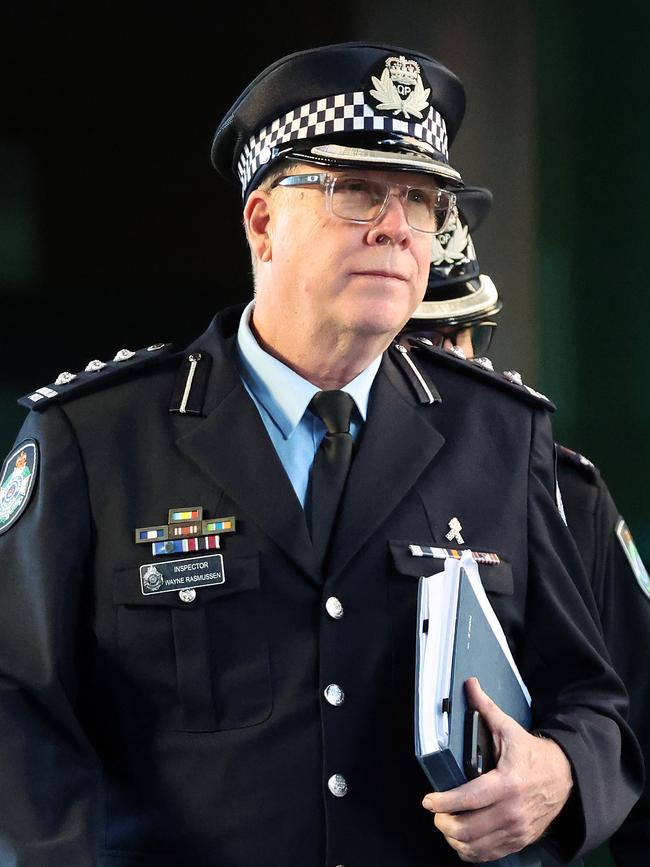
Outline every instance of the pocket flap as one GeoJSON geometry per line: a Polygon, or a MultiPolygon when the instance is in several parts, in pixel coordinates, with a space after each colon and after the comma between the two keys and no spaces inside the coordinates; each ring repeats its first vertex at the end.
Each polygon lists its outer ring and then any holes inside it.
{"type": "MultiPolygon", "coordinates": [[[[417,545],[425,548],[431,546],[430,542],[415,542],[411,540],[388,540],[395,567],[401,574],[417,578],[443,571],[445,564],[445,559],[441,558],[416,556],[412,554],[410,546],[417,545]]],[[[486,551],[482,553],[496,553],[499,558],[499,563],[478,563],[479,572],[482,583],[486,591],[504,595],[512,595],[514,591],[514,582],[511,564],[507,561],[498,552],[486,551]]],[[[459,552],[472,549],[464,548],[457,548],[459,552]]]]}

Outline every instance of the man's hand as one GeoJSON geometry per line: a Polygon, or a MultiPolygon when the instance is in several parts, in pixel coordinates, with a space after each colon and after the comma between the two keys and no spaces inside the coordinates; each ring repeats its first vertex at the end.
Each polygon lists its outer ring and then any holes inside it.
{"type": "Polygon", "coordinates": [[[521,849],[539,838],[558,814],[568,799],[573,783],[570,765],[562,749],[552,740],[531,734],[505,713],[483,692],[476,678],[471,678],[464,684],[469,705],[480,712],[492,734],[497,764],[495,769],[450,791],[427,794],[422,805],[435,814],[435,824],[462,860],[473,863],[494,860],[521,849]]]}

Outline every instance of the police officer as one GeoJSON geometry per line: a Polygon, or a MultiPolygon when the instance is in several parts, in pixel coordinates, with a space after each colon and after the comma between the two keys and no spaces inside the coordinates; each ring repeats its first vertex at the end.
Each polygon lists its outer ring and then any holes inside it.
{"type": "Polygon", "coordinates": [[[425,294],[432,238],[445,231],[462,178],[447,154],[464,112],[464,89],[455,75],[427,55],[392,46],[353,43],[311,49],[279,59],[248,86],[217,127],[211,155],[219,173],[242,187],[244,224],[254,263],[255,301],[220,312],[197,340],[177,352],[155,343],[59,376],[21,399],[31,409],[0,478],[0,777],[0,848],[6,861],[24,867],[68,865],[246,867],[252,864],[441,866],[497,858],[539,839],[566,858],[597,844],[617,826],[639,795],[642,768],[636,740],[625,722],[626,692],[607,660],[585,574],[554,501],[553,446],[546,399],[426,345],[416,359],[391,343],[425,294]],[[534,699],[534,734],[509,719],[471,679],[466,693],[501,745],[497,769],[451,791],[432,793],[414,756],[412,718],[417,577],[410,544],[449,545],[494,552],[502,565],[498,575],[485,565],[481,577],[534,699]]]}
{"type": "MultiPolygon", "coordinates": [[[[650,678],[648,667],[642,662],[650,653],[650,578],[629,529],[598,470],[591,461],[573,449],[556,444],[557,476],[561,496],[560,503],[590,580],[607,646],[616,669],[624,681],[630,697],[629,719],[643,748],[646,765],[650,759],[650,678]]],[[[491,202],[491,192],[482,188],[468,188],[469,200],[464,214],[448,233],[434,238],[432,264],[425,298],[407,324],[400,339],[404,342],[416,344],[423,339],[454,353],[461,353],[480,364],[488,363],[486,355],[497,327],[495,317],[503,306],[492,280],[481,271],[469,229],[475,230],[486,215],[491,202]]],[[[641,867],[646,864],[650,845],[650,794],[647,784],[643,795],[608,843],[618,867],[641,867]]]]}

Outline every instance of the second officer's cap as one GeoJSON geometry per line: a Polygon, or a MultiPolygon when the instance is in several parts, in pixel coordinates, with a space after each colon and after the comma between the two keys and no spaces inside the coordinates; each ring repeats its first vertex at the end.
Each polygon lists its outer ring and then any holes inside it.
{"type": "Polygon", "coordinates": [[[423,300],[414,312],[406,330],[422,329],[427,321],[430,325],[460,325],[497,314],[503,306],[492,278],[482,273],[470,232],[478,228],[489,212],[492,202],[492,192],[487,188],[475,186],[465,186],[458,194],[458,212],[450,227],[443,234],[432,236],[431,260],[428,284],[423,300]]]}
{"type": "Polygon", "coordinates": [[[287,55],[264,69],[247,87],[224,116],[215,133],[211,153],[212,163],[224,178],[240,183],[244,197],[258,184],[263,174],[283,158],[342,168],[358,167],[431,173],[443,182],[460,183],[460,173],[449,164],[449,148],[458,130],[465,111],[465,90],[457,76],[435,59],[423,53],[389,45],[361,42],[349,42],[318,47],[287,55]]]}

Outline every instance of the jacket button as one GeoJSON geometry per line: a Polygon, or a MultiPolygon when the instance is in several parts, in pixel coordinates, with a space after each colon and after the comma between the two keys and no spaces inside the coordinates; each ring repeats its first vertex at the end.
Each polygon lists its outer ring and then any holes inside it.
{"type": "Polygon", "coordinates": [[[336,797],[344,797],[348,791],[348,784],[346,778],[340,774],[333,774],[328,781],[328,787],[331,793],[336,797]]]}
{"type": "Polygon", "coordinates": [[[344,692],[338,684],[329,684],[324,691],[324,696],[328,703],[334,706],[339,706],[343,704],[345,699],[345,695],[344,692]]]}
{"type": "Polygon", "coordinates": [[[196,590],[192,588],[188,589],[183,589],[179,591],[179,596],[182,602],[190,603],[196,599],[196,590]]]}
{"type": "Polygon", "coordinates": [[[342,619],[344,612],[343,606],[337,597],[331,596],[326,601],[325,606],[328,614],[334,619],[342,619]]]}

